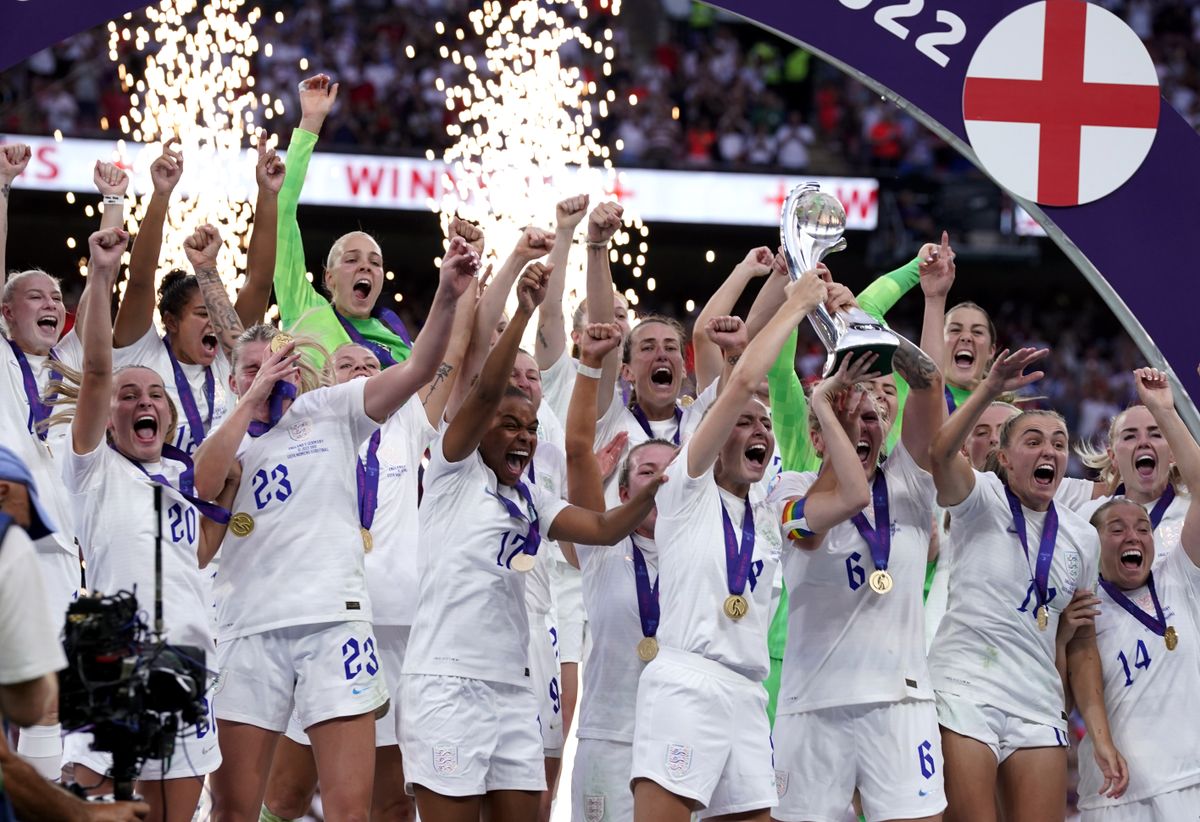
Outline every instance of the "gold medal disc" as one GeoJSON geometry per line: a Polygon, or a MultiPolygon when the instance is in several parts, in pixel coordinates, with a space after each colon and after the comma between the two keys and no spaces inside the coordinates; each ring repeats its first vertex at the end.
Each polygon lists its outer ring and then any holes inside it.
{"type": "Polygon", "coordinates": [[[1168,626],[1164,633],[1164,638],[1167,650],[1170,651],[1174,651],[1178,644],[1178,635],[1176,629],[1172,626],[1168,626]]]}
{"type": "Polygon", "coordinates": [[[252,515],[240,512],[232,515],[228,525],[228,530],[238,537],[246,537],[254,530],[255,524],[252,515]]]}
{"type": "Polygon", "coordinates": [[[1045,605],[1040,605],[1037,610],[1037,623],[1039,631],[1044,631],[1048,629],[1049,619],[1048,607],[1045,605]]]}
{"type": "Polygon", "coordinates": [[[360,529],[364,549],[364,553],[370,553],[373,549],[373,538],[371,532],[366,528],[364,527],[360,529]]]}
{"type": "Polygon", "coordinates": [[[536,560],[536,556],[522,552],[518,554],[511,559],[509,564],[511,569],[523,573],[529,572],[534,568],[536,560]]]}
{"type": "Polygon", "coordinates": [[[735,620],[739,620],[745,616],[748,611],[748,602],[744,596],[732,594],[725,599],[723,606],[724,614],[731,619],[735,620]]]}
{"type": "Polygon", "coordinates": [[[890,574],[885,570],[876,570],[870,574],[869,581],[869,586],[876,594],[883,595],[888,593],[893,587],[893,580],[890,574]]]}
{"type": "Polygon", "coordinates": [[[654,659],[658,652],[658,644],[655,637],[645,637],[637,644],[637,653],[639,658],[643,661],[648,662],[654,659]]]}
{"type": "Polygon", "coordinates": [[[695,401],[694,397],[687,395],[685,395],[679,398],[679,403],[682,408],[687,408],[693,405],[695,401]]]}
{"type": "Polygon", "coordinates": [[[284,333],[279,333],[274,336],[271,341],[269,346],[271,353],[277,353],[283,350],[286,346],[295,342],[294,336],[284,333]]]}

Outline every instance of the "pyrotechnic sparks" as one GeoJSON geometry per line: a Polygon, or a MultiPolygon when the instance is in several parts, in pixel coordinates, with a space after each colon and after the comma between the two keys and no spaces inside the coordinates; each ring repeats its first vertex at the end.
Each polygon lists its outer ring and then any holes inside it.
{"type": "MultiPolygon", "coordinates": [[[[556,202],[569,196],[588,192],[592,204],[619,198],[620,181],[611,161],[609,148],[600,142],[599,120],[604,119],[615,96],[611,90],[600,96],[595,82],[585,79],[579,66],[566,64],[563,56],[582,49],[603,56],[602,74],[609,76],[613,54],[611,29],[594,38],[574,21],[586,19],[588,11],[586,0],[487,0],[469,16],[473,32],[449,31],[440,22],[434,28],[450,42],[440,50],[450,62],[444,73],[463,80],[451,86],[438,77],[438,88],[445,90],[447,109],[456,114],[446,133],[456,141],[443,155],[448,168],[442,201],[430,205],[440,211],[443,232],[456,214],[480,224],[489,240],[490,254],[507,254],[522,228],[531,224],[552,229],[556,202]]],[[[623,225],[614,237],[610,262],[632,268],[633,275],[640,278],[645,260],[647,229],[627,205],[623,225]],[[630,246],[640,240],[637,252],[622,254],[621,248],[630,246]]],[[[576,253],[571,256],[564,309],[568,312],[584,297],[584,254],[576,253]]],[[[620,12],[620,0],[614,0],[611,11],[614,16],[620,12]]],[[[634,305],[638,297],[630,288],[625,294],[634,305]]],[[[576,232],[577,240],[583,238],[583,225],[576,232]]]]}
{"type": "MultiPolygon", "coordinates": [[[[189,270],[182,242],[202,222],[217,226],[226,242],[220,271],[228,288],[239,285],[245,270],[254,186],[254,151],[244,148],[252,143],[256,111],[269,120],[283,111],[267,94],[255,95],[251,59],[260,47],[252,28],[262,14],[257,8],[241,13],[246,0],[164,0],[146,9],[144,24],[133,23],[131,14],[109,24],[109,52],[131,102],[130,116],[121,118],[120,128],[133,142],[146,144],[133,158],[124,158],[135,181],[143,181],[126,214],[126,225],[133,233],[145,214],[152,193],[148,170],[165,140],[177,137],[184,156],[185,197],[177,191],[172,200],[164,233],[160,273],[175,268],[189,270]],[[143,56],[145,68],[139,77],[126,69],[130,50],[143,56]]],[[[124,140],[118,143],[118,154],[125,155],[124,140]]]]}

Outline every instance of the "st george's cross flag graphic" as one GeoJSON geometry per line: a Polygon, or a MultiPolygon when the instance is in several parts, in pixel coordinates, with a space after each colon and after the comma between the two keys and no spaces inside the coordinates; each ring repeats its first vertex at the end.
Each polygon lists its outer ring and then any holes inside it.
{"type": "Polygon", "coordinates": [[[997,182],[1015,194],[1048,206],[1073,206],[1097,200],[1117,189],[1137,171],[1154,142],[1159,118],[1160,98],[1156,69],[1143,43],[1123,21],[1102,7],[1080,0],[1046,0],[1027,5],[1006,16],[982,39],[968,67],[963,96],[963,114],[968,138],[983,167],[997,182]]]}

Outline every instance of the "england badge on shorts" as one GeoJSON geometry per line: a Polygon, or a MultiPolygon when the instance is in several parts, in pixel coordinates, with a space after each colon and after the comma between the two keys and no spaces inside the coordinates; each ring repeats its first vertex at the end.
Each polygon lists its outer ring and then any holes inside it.
{"type": "Polygon", "coordinates": [[[602,822],[605,812],[605,795],[585,795],[585,805],[584,812],[585,822],[602,822]]]}
{"type": "Polygon", "coordinates": [[[690,770],[692,750],[689,746],[672,743],[668,745],[666,756],[666,768],[669,775],[673,778],[679,779],[686,775],[690,770]]]}
{"type": "Polygon", "coordinates": [[[775,785],[778,798],[782,798],[787,792],[789,780],[789,772],[776,769],[775,772],[775,785]]]}
{"type": "Polygon", "coordinates": [[[449,775],[455,773],[458,768],[458,754],[456,746],[444,745],[438,745],[433,747],[433,761],[435,772],[441,775],[449,775]]]}

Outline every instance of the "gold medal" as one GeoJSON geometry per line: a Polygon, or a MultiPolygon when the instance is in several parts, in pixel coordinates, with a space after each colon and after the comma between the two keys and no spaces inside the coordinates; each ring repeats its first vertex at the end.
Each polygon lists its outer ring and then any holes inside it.
{"type": "Polygon", "coordinates": [[[637,653],[639,658],[644,662],[648,662],[654,659],[658,652],[658,643],[655,637],[645,637],[637,644],[637,653]]]}
{"type": "Polygon", "coordinates": [[[295,342],[294,336],[284,333],[279,333],[274,336],[270,342],[269,348],[272,353],[277,353],[281,351],[287,346],[295,342]]]}
{"type": "Polygon", "coordinates": [[[724,614],[731,619],[735,620],[739,620],[745,616],[748,611],[748,602],[745,597],[735,594],[731,594],[725,600],[723,606],[724,614]]]}
{"type": "Polygon", "coordinates": [[[679,403],[682,408],[687,408],[694,404],[695,398],[688,395],[685,395],[679,398],[679,403]]]}
{"type": "Polygon", "coordinates": [[[1044,631],[1047,629],[1049,622],[1048,606],[1042,605],[1037,608],[1037,623],[1039,631],[1044,631]]]}
{"type": "Polygon", "coordinates": [[[247,537],[254,529],[255,525],[253,517],[246,513],[239,512],[232,515],[227,527],[236,537],[247,537]]]}
{"type": "Polygon", "coordinates": [[[511,559],[509,564],[511,569],[523,573],[529,572],[534,568],[537,556],[522,552],[518,554],[511,559]]]}
{"type": "Polygon", "coordinates": [[[360,531],[364,549],[364,553],[370,553],[373,548],[373,538],[370,531],[364,527],[359,529],[360,531]]]}
{"type": "Polygon", "coordinates": [[[872,572],[869,578],[869,586],[876,594],[883,595],[888,593],[893,587],[893,580],[888,571],[880,569],[872,572]]]}
{"type": "Polygon", "coordinates": [[[1164,636],[1165,643],[1168,651],[1174,651],[1178,644],[1178,635],[1176,630],[1173,626],[1169,626],[1165,629],[1164,636]]]}

